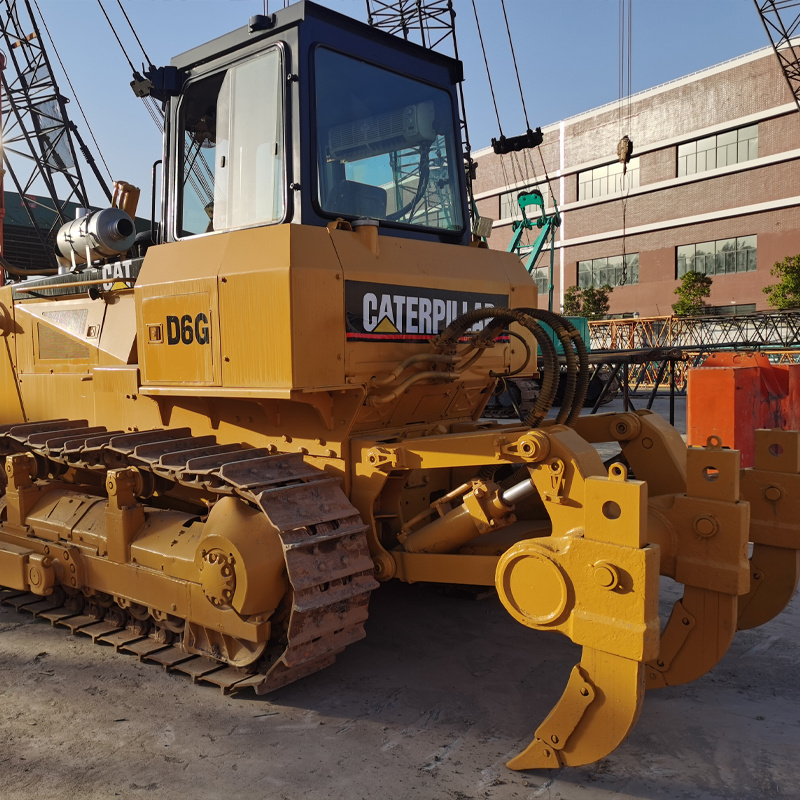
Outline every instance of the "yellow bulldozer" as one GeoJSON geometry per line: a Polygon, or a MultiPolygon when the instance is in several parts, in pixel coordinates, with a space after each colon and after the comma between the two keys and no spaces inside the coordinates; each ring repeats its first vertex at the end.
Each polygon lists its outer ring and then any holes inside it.
{"type": "Polygon", "coordinates": [[[13,283],[0,289],[0,574],[0,601],[229,691],[268,692],[332,664],[338,652],[363,637],[370,593],[389,580],[495,587],[508,613],[529,628],[560,631],[584,649],[561,697],[523,752],[508,763],[514,769],[586,764],[606,756],[625,738],[640,713],[645,690],[694,680],[718,663],[737,629],[762,624],[789,603],[799,579],[800,434],[790,431],[759,431],[755,468],[740,470],[738,454],[712,437],[706,447],[686,447],[677,431],[648,411],[580,417],[588,371],[582,341],[567,320],[537,308],[536,289],[516,255],[488,250],[470,230],[457,106],[458,62],[302,1],[182,55],[147,76],[147,90],[164,102],[166,124],[160,223],[138,244],[126,204],[85,214],[60,232],[61,274],[13,283]],[[540,396],[522,424],[480,418],[499,378],[536,372],[543,377],[540,396]],[[658,613],[660,575],[685,588],[662,631],[658,613]],[[555,348],[540,322],[554,330],[566,355],[562,405],[550,414],[561,373],[555,348]],[[622,456],[605,465],[594,444],[617,442],[622,456]]]}

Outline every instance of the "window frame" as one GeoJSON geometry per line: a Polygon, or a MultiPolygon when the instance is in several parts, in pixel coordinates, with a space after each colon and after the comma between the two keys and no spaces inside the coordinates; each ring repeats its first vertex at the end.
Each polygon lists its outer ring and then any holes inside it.
{"type": "Polygon", "coordinates": [[[169,157],[171,166],[168,183],[170,192],[166,209],[170,241],[183,241],[238,230],[279,225],[285,223],[291,216],[290,202],[291,198],[288,188],[289,165],[292,157],[289,136],[289,114],[287,88],[288,49],[285,42],[279,41],[253,51],[239,53],[237,57],[216,64],[211,68],[190,77],[182,87],[181,94],[171,116],[169,137],[170,145],[169,157]],[[262,221],[245,225],[228,227],[197,233],[181,233],[183,209],[183,182],[184,154],[182,150],[184,130],[182,116],[187,93],[191,86],[249,62],[254,62],[271,51],[277,51],[279,55],[278,94],[282,121],[281,142],[283,153],[280,175],[283,212],[280,217],[270,221],[262,221]]]}
{"type": "Polygon", "coordinates": [[[722,239],[697,243],[691,243],[675,246],[675,279],[680,281],[687,272],[695,271],[713,278],[719,276],[740,274],[757,271],[757,254],[758,250],[757,239],[757,234],[747,234],[743,236],[726,237],[722,239]],[[703,253],[703,271],[697,269],[697,247],[714,244],[714,253],[703,253]],[[751,238],[755,244],[751,247],[740,243],[751,238]],[[725,243],[734,242],[734,249],[725,249],[725,243]],[[739,269],[740,260],[745,260],[745,269],[739,269]],[[708,271],[709,259],[713,268],[712,272],[708,271]],[[685,263],[681,272],[681,258],[685,263]]]}
{"type": "Polygon", "coordinates": [[[690,177],[698,174],[741,164],[758,159],[759,122],[750,124],[722,131],[678,144],[676,148],[676,177],[690,177]],[[741,133],[755,128],[755,135],[744,138],[739,138],[741,133]],[[735,133],[735,141],[720,143],[720,139],[728,136],[735,133]],[[740,160],[739,153],[743,145],[746,145],[747,157],[740,160]],[[699,145],[711,142],[713,139],[713,146],[704,147],[700,149],[699,145]],[[721,164],[720,151],[724,151],[725,164],[721,164]],[[714,165],[707,166],[712,152],[714,165]],[[691,160],[694,166],[691,172],[687,169],[691,160]],[[733,152],[736,159],[730,160],[729,155],[733,152]],[[752,145],[755,141],[755,154],[752,154],[752,145]],[[703,167],[699,167],[701,152],[703,167]],[[684,165],[683,173],[681,169],[682,161],[684,165]]]}
{"type": "Polygon", "coordinates": [[[325,210],[320,202],[319,189],[320,185],[319,150],[319,118],[316,101],[318,87],[316,66],[317,52],[322,49],[411,81],[437,90],[448,98],[450,107],[450,122],[452,137],[454,207],[458,209],[462,225],[458,228],[432,227],[383,219],[379,220],[380,227],[406,232],[433,235],[447,239],[464,237],[469,228],[469,207],[465,204],[466,192],[466,176],[460,167],[461,159],[459,149],[462,145],[457,99],[449,87],[413,75],[336,47],[327,42],[319,42],[309,49],[309,62],[314,78],[308,88],[311,111],[308,120],[310,134],[307,145],[312,173],[313,190],[308,194],[313,210],[320,218],[333,220],[339,217],[355,217],[325,210]]]}
{"type": "Polygon", "coordinates": [[[579,203],[606,197],[617,197],[638,188],[640,184],[640,156],[633,156],[628,163],[626,172],[622,174],[622,164],[618,161],[614,161],[585,170],[579,171],[577,175],[577,198],[579,203]],[[613,178],[615,185],[618,174],[620,177],[621,187],[612,191],[608,190],[609,182],[613,178]],[[583,186],[592,186],[592,192],[587,196],[582,196],[583,186]],[[619,166],[619,172],[608,173],[609,168],[619,166]],[[625,186],[625,179],[630,176],[631,185],[625,186]],[[605,175],[600,174],[599,170],[605,170],[605,175]],[[583,176],[588,176],[588,180],[581,180],[583,176]],[[595,183],[599,192],[595,193],[595,183]]]}
{"type": "Polygon", "coordinates": [[[636,252],[583,260],[577,262],[576,285],[580,288],[601,287],[608,283],[613,288],[620,288],[624,286],[639,285],[640,253],[636,252]],[[609,277],[609,270],[614,270],[614,282],[600,280],[599,270],[604,270],[609,277]],[[624,266],[626,273],[626,280],[624,284],[619,282],[618,277],[621,273],[624,266]],[[631,279],[631,271],[635,268],[635,281],[631,279]],[[625,262],[636,257],[635,264],[625,262]],[[588,273],[592,279],[587,283],[585,277],[588,273]],[[589,270],[585,268],[586,264],[590,265],[589,270]],[[581,275],[585,276],[582,283],[581,275]],[[584,269],[580,269],[584,264],[584,269]]]}

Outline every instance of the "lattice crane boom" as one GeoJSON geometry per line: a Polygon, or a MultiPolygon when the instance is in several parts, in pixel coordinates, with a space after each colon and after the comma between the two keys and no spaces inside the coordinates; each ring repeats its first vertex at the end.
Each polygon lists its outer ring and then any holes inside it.
{"type": "Polygon", "coordinates": [[[43,185],[55,217],[51,230],[45,231],[31,208],[24,203],[30,222],[48,262],[54,266],[56,262],[52,246],[47,242],[52,232],[67,221],[67,204],[73,203],[83,207],[89,207],[89,197],[80,167],[79,152],[92,171],[110,203],[111,194],[90,153],[66,110],[67,98],[61,94],[32,8],[29,0],[0,0],[0,29],[7,56],[6,68],[1,71],[3,96],[2,137],[4,167],[21,198],[32,192],[37,181],[43,185]]]}
{"type": "MultiPolygon", "coordinates": [[[[452,0],[366,0],[368,23],[372,26],[421,45],[429,49],[439,51],[459,60],[455,26],[456,16],[452,0]]],[[[466,115],[463,84],[459,82],[459,120],[462,133],[463,153],[470,212],[474,214],[474,202],[472,184],[475,174],[476,165],[472,158],[466,115]]]]}
{"type": "Polygon", "coordinates": [[[782,69],[783,73],[799,110],[800,108],[800,42],[794,41],[800,31],[800,0],[753,0],[782,69]]]}

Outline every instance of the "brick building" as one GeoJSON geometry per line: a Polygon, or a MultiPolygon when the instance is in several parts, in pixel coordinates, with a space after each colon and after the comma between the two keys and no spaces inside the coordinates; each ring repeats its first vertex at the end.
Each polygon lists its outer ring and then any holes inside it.
{"type": "MultiPolygon", "coordinates": [[[[548,210],[552,210],[551,190],[562,214],[562,224],[556,236],[554,309],[558,310],[569,285],[613,285],[610,314],[669,315],[681,274],[692,269],[713,277],[709,304],[716,313],[744,313],[768,309],[763,287],[776,281],[769,273],[773,263],[800,250],[800,116],[771,47],[763,49],[547,126],[540,149],[499,157],[490,148],[474,153],[478,166],[475,188],[478,212],[496,220],[489,246],[504,249],[510,241],[513,220],[520,217],[516,198],[520,191],[534,186],[542,191],[548,210]],[[635,147],[624,177],[616,148],[623,135],[629,135],[635,147]]],[[[541,305],[546,304],[550,253],[541,255],[533,275],[540,289],[541,305]]]]}

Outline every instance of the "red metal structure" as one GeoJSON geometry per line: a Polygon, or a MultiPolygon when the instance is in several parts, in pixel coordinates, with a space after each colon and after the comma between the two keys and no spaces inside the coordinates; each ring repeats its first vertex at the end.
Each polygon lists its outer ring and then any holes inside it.
{"type": "Polygon", "coordinates": [[[759,353],[720,352],[709,357],[700,367],[689,371],[687,394],[687,444],[697,446],[705,445],[709,436],[719,436],[724,446],[737,449],[741,452],[741,467],[752,467],[755,462],[755,430],[761,428],[781,428],[785,430],[800,428],[800,364],[772,364],[766,355],[759,353]]]}

